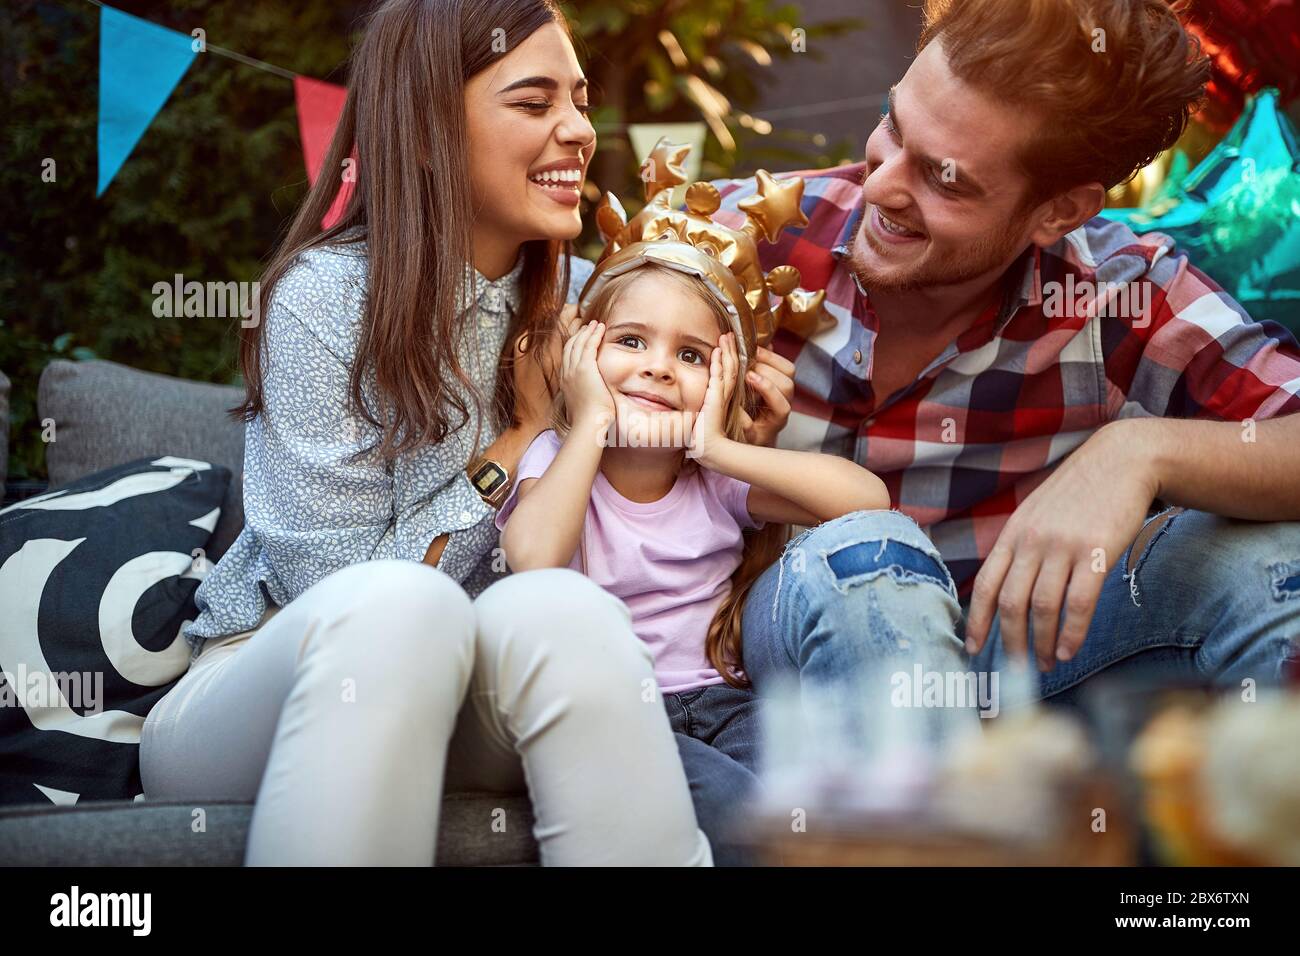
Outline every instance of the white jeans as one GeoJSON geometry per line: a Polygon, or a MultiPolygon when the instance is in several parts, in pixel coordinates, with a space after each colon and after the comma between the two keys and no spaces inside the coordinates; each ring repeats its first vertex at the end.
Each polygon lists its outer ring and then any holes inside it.
{"type": "Polygon", "coordinates": [[[331,574],[249,632],[209,641],[178,684],[150,711],[141,733],[140,762],[146,800],[255,800],[246,854],[247,865],[432,864],[444,784],[454,790],[529,791],[542,864],[712,865],[711,849],[697,823],[679,753],[654,682],[651,653],[633,633],[627,606],[573,570],[551,569],[508,575],[472,601],[454,580],[435,568],[412,562],[381,560],[354,565],[331,574]]]}

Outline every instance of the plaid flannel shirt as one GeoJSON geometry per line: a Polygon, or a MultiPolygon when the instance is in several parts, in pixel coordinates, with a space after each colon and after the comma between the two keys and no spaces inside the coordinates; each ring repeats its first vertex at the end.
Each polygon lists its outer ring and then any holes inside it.
{"type": "MultiPolygon", "coordinates": [[[[1257,323],[1162,234],[1136,235],[1125,226],[1096,217],[1046,250],[1032,246],[1008,273],[1007,294],[1000,308],[991,308],[920,373],[915,381],[889,397],[872,394],[872,355],[879,324],[868,296],[847,267],[847,252],[861,220],[864,163],[796,174],[806,179],[802,208],[810,223],[758,248],[765,271],[786,262],[800,269],[803,289],[826,291],[826,306],[836,325],[806,342],[785,329],[778,332],[771,347],[795,363],[795,395],[790,420],[777,442],[783,447],[837,454],[857,461],[887,483],[893,507],[911,516],[929,534],[951,572],[965,603],[976,575],[1012,512],[1060,462],[1109,420],[1143,416],[1240,421],[1300,412],[1300,347],[1288,331],[1273,323],[1257,323]],[[1090,305],[1084,290],[1109,293],[1111,305],[1090,305]]],[[[754,179],[716,181],[723,198],[717,220],[735,228],[745,220],[736,203],[755,192],[754,179]]]]}

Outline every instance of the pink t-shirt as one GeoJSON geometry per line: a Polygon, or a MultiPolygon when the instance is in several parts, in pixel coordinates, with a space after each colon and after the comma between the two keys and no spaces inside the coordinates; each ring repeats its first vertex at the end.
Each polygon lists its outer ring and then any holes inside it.
{"type": "MultiPolygon", "coordinates": [[[[590,579],[624,601],[631,612],[634,632],[649,646],[654,656],[656,677],[662,691],[668,694],[720,683],[725,679],[709,664],[704,648],[708,628],[716,611],[730,592],[730,578],[742,559],[742,529],[764,525],[752,519],[746,506],[750,484],[712,471],[687,465],[668,494],[656,502],[636,503],[619,494],[600,471],[595,478],[582,534],[590,579]]],[[[496,517],[497,529],[503,529],[516,504],[519,481],[542,476],[561,448],[561,441],[553,429],[541,433],[527,449],[517,470],[515,485],[496,517]]],[[[569,567],[582,571],[581,553],[575,553],[569,567]]]]}

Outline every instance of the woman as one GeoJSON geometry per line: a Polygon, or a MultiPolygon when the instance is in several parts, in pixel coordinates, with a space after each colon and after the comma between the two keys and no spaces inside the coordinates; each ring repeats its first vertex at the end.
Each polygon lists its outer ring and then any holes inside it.
{"type": "Polygon", "coordinates": [[[710,846],[697,824],[680,760],[663,708],[644,703],[641,690],[654,682],[651,654],[634,636],[626,607],[573,570],[551,569],[506,577],[496,548],[495,509],[477,490],[502,479],[486,458],[511,475],[530,440],[546,427],[547,385],[541,347],[523,355],[515,343],[554,318],[567,277],[570,298],[591,267],[562,250],[580,231],[578,191],[596,141],[587,113],[587,91],[563,17],[550,0],[387,0],[371,17],[353,63],[348,98],[324,169],[356,169],[356,187],[337,226],[319,231],[339,181],[320,176],[263,279],[263,324],[244,333],[241,355],[246,382],[245,530],[196,593],[200,615],[185,631],[194,651],[190,670],[149,715],[141,735],[141,774],[148,799],[256,799],[245,862],[252,864],[432,864],[443,789],[530,790],[543,864],[710,864],[710,846]]]}

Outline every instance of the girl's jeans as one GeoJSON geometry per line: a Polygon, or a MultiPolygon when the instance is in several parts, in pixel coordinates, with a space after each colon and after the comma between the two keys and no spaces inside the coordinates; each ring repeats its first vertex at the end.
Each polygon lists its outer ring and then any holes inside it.
{"type": "Polygon", "coordinates": [[[711,842],[715,866],[750,865],[753,861],[751,854],[734,837],[733,828],[740,822],[747,802],[757,796],[760,736],[759,698],[752,690],[738,689],[725,684],[718,684],[676,693],[664,693],[664,703],[687,776],[699,826],[711,842]]]}
{"type": "MultiPolygon", "coordinates": [[[[1101,672],[1136,681],[1209,683],[1220,687],[1276,684],[1296,665],[1300,640],[1300,522],[1253,523],[1192,510],[1171,509],[1147,520],[1163,523],[1141,550],[1129,575],[1130,549],[1107,575],[1085,643],[1073,659],[1039,675],[1031,661],[1031,694],[1057,700],[1072,700],[1088,679],[1101,672]]],[[[743,622],[744,666],[759,694],[795,676],[804,689],[811,683],[826,686],[896,669],[899,662],[931,672],[1004,672],[1008,664],[996,620],[987,645],[973,659],[963,651],[964,622],[951,577],[933,544],[912,520],[898,511],[857,511],[807,531],[788,543],[780,561],[759,576],[746,602],[743,622]]]]}

